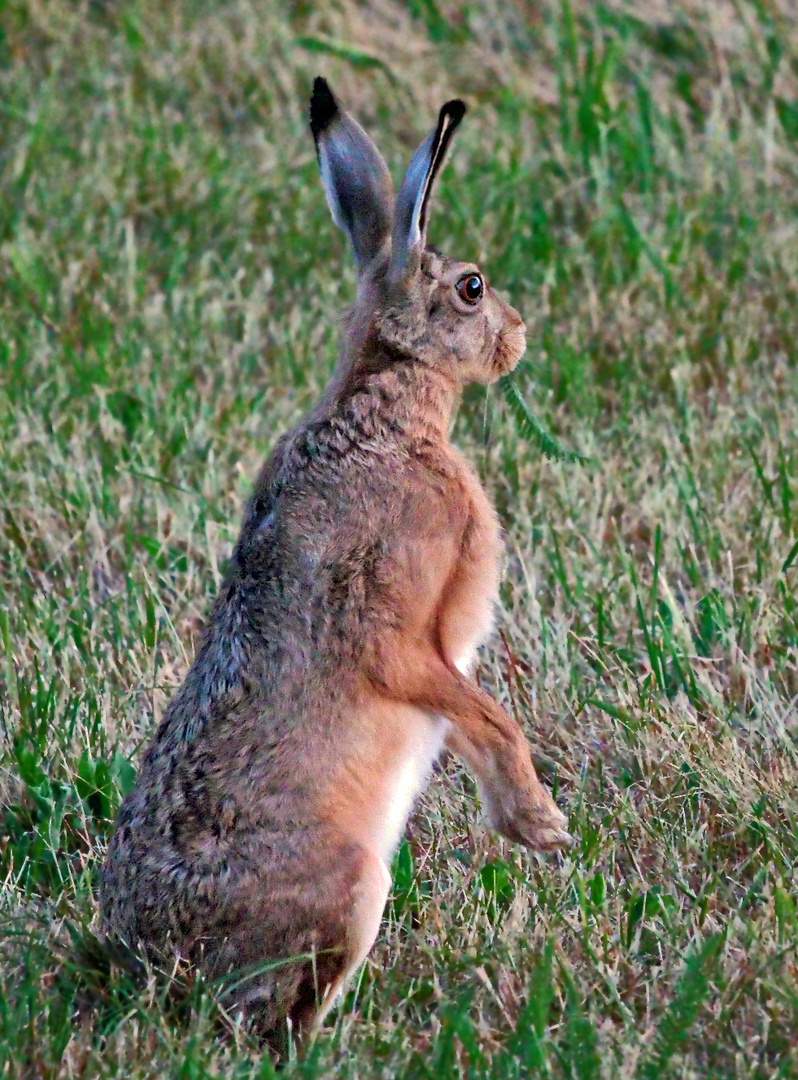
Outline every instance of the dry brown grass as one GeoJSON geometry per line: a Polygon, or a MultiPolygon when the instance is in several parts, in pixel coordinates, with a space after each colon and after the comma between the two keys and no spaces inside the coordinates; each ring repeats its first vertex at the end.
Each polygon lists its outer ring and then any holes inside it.
{"type": "Polygon", "coordinates": [[[479,825],[472,781],[448,761],[423,800],[395,866],[395,891],[378,945],[351,995],[297,1076],[789,1077],[798,1074],[796,936],[798,625],[796,443],[798,19],[791,3],[477,3],[194,4],[10,2],[0,9],[0,451],[1,792],[0,1074],[4,1076],[270,1076],[270,1065],[241,1035],[219,1042],[208,992],[188,987],[191,1010],[170,1014],[156,980],[143,990],[117,970],[83,1027],[74,1018],[76,986],[93,982],[86,954],[98,860],[140,746],[187,667],[261,458],[318,394],[335,360],[335,319],[353,290],[353,272],[328,217],[304,116],[309,84],[319,70],[372,131],[398,170],[444,98],[461,93],[473,106],[440,194],[433,241],[480,258],[530,323],[529,369],[519,385],[562,439],[593,457],[588,466],[551,462],[523,439],[498,390],[468,396],[456,431],[495,494],[507,531],[508,565],[499,632],[484,653],[481,677],[528,724],[544,772],[568,808],[580,845],[569,858],[540,860],[495,839],[479,825]]]}

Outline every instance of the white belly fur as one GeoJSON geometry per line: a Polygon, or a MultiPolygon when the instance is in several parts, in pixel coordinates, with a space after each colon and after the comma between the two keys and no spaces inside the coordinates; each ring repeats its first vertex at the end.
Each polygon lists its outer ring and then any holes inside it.
{"type": "Polygon", "coordinates": [[[377,827],[376,840],[383,858],[389,864],[393,854],[400,841],[416,798],[426,785],[433,765],[442,749],[449,721],[413,710],[414,714],[413,720],[409,726],[412,733],[408,739],[403,752],[386,779],[386,797],[377,827]]]}
{"type": "MultiPolygon", "coordinates": [[[[432,716],[413,710],[414,716],[409,726],[412,733],[406,745],[405,752],[399,760],[387,781],[387,796],[376,830],[376,840],[383,858],[388,865],[404,833],[406,824],[416,799],[426,785],[434,764],[441,752],[450,721],[440,716],[432,716]]],[[[458,660],[455,666],[465,675],[470,671],[476,650],[472,650],[469,654],[458,660]]]]}

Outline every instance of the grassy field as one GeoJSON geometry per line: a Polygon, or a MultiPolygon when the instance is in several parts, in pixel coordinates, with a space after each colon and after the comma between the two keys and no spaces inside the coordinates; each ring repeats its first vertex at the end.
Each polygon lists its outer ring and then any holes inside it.
{"type": "Polygon", "coordinates": [[[508,560],[498,632],[482,656],[480,678],[527,726],[541,771],[566,807],[579,845],[567,857],[537,858],[495,838],[482,827],[472,779],[446,761],[411,821],[379,940],[359,980],[308,1055],[286,1067],[285,1077],[518,1078],[798,1077],[798,14],[791,0],[515,0],[295,3],[260,0],[0,0],[0,1077],[272,1077],[272,1062],[239,1032],[219,1040],[216,1007],[206,987],[186,986],[189,1009],[171,1007],[157,981],[142,988],[119,970],[104,982],[90,955],[98,868],[121,795],[131,786],[142,744],[189,665],[260,461],[317,397],[336,360],[336,319],[355,289],[352,261],[328,214],[305,116],[312,77],[321,72],[374,135],[397,175],[447,97],[461,94],[471,107],[440,187],[430,240],[447,252],[477,259],[528,320],[530,349],[516,383],[537,416],[587,463],[546,459],[498,388],[468,393],[455,431],[496,499],[506,530],[508,560]]]}

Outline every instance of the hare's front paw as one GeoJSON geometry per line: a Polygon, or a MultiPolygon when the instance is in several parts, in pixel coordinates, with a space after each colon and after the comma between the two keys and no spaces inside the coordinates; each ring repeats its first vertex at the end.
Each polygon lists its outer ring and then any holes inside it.
{"type": "Polygon", "coordinates": [[[490,806],[490,819],[493,826],[500,834],[516,843],[521,843],[532,849],[546,852],[570,848],[575,842],[566,829],[567,819],[545,790],[541,789],[534,797],[519,792],[490,806]]]}

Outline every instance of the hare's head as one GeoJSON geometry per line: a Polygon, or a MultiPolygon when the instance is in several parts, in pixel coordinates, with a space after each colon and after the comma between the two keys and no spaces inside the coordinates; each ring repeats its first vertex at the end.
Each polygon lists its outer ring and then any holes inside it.
{"type": "Polygon", "coordinates": [[[354,362],[368,341],[380,344],[388,355],[400,354],[440,370],[459,386],[474,381],[487,384],[514,369],[525,349],[525,327],[520,315],[490,287],[483,272],[474,264],[451,259],[426,246],[426,232],[431,191],[452,136],[466,110],[460,100],[448,101],[441,110],[437,127],[415,152],[396,199],[388,169],[370,138],[350,115],[340,110],[324,79],[315,79],[310,116],[324,186],[334,221],[349,235],[359,271],[359,295],[348,324],[345,354],[354,362]]]}

